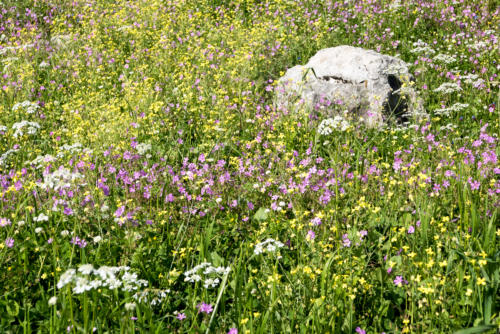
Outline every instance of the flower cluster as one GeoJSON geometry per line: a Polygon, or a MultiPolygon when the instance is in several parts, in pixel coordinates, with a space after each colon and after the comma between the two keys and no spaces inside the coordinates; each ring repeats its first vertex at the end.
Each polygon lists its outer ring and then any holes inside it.
{"type": "Polygon", "coordinates": [[[160,305],[165,299],[170,292],[170,290],[168,289],[153,289],[149,288],[141,291],[136,292],[133,296],[133,297],[137,302],[142,303],[147,303],[153,306],[160,305]]]}
{"type": "Polygon", "coordinates": [[[62,167],[52,173],[44,175],[44,181],[38,184],[43,190],[52,189],[57,191],[63,189],[69,188],[73,186],[77,180],[83,179],[83,175],[77,172],[72,172],[66,168],[62,167]]]}
{"type": "Polygon", "coordinates": [[[434,89],[434,92],[440,92],[438,93],[448,94],[460,91],[463,89],[456,83],[454,82],[448,82],[440,85],[438,88],[434,89]]]}
{"type": "Polygon", "coordinates": [[[261,254],[265,252],[273,253],[274,252],[278,249],[283,247],[284,245],[283,243],[277,240],[270,238],[266,239],[266,240],[255,245],[254,252],[255,255],[261,254]]]}
{"type": "Polygon", "coordinates": [[[40,123],[23,120],[24,121],[13,123],[12,128],[14,131],[13,137],[16,138],[23,136],[25,133],[29,135],[33,135],[37,133],[38,129],[41,129],[39,124],[40,123]]]}
{"type": "Polygon", "coordinates": [[[121,290],[129,292],[136,291],[148,285],[147,280],[138,279],[137,274],[129,272],[130,267],[126,266],[115,267],[103,266],[97,269],[94,268],[92,264],[81,264],[76,271],[76,269],[69,269],[61,275],[56,288],[61,289],[68,285],[73,285],[72,292],[78,294],[95,289],[105,288],[112,289],[110,290],[121,288],[121,290]]]}
{"type": "Polygon", "coordinates": [[[39,108],[39,105],[35,103],[28,101],[22,101],[24,102],[17,103],[12,107],[12,111],[15,112],[16,112],[20,109],[26,111],[26,113],[31,114],[35,113],[39,108]]]}
{"type": "Polygon", "coordinates": [[[196,282],[203,281],[203,285],[206,289],[210,288],[214,288],[218,286],[220,282],[222,277],[228,274],[230,270],[230,267],[225,267],[221,266],[217,267],[212,266],[212,264],[208,262],[204,262],[189,270],[184,273],[185,277],[184,281],[189,282],[196,282]]]}
{"type": "Polygon", "coordinates": [[[334,130],[338,130],[342,132],[346,131],[349,127],[350,125],[348,121],[344,118],[341,116],[336,115],[333,119],[331,118],[326,119],[321,122],[318,127],[318,133],[321,135],[326,135],[324,136],[331,134],[334,130]]]}

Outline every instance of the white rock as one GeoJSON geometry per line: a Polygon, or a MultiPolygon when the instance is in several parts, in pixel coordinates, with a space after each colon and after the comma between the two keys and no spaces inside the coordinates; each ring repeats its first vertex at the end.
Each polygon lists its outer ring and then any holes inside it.
{"type": "Polygon", "coordinates": [[[349,113],[363,120],[367,126],[374,127],[381,126],[391,113],[400,116],[408,110],[408,114],[422,114],[421,102],[412,88],[408,86],[402,88],[402,84],[410,82],[411,76],[406,63],[400,59],[378,53],[372,50],[348,46],[340,46],[321,50],[310,59],[306,65],[298,65],[287,70],[285,74],[278,82],[275,102],[277,107],[295,111],[302,106],[311,109],[321,110],[330,109],[337,103],[342,102],[341,109],[347,109],[349,113]],[[399,93],[406,95],[406,99],[401,99],[399,93]]]}

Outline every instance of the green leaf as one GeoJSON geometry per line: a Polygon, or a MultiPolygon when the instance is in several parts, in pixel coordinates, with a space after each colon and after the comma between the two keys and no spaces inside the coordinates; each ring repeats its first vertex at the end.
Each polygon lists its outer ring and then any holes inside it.
{"type": "Polygon", "coordinates": [[[493,325],[480,325],[482,326],[477,326],[466,329],[463,329],[455,332],[454,334],[472,334],[483,333],[490,330],[495,328],[497,326],[493,325]]]}
{"type": "Polygon", "coordinates": [[[217,267],[220,266],[222,266],[224,262],[224,260],[216,251],[210,253],[212,262],[213,265],[217,267]]]}
{"type": "Polygon", "coordinates": [[[268,218],[267,209],[262,207],[260,208],[259,208],[255,214],[254,213],[253,219],[260,222],[260,221],[264,221],[268,218]]]}

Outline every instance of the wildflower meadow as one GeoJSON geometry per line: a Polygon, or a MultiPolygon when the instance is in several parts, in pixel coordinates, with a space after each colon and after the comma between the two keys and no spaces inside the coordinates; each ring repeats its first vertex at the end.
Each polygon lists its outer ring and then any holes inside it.
{"type": "Polygon", "coordinates": [[[0,333],[462,333],[497,333],[500,327],[499,120],[500,3],[496,0],[116,0],[0,0],[0,333]],[[320,50],[341,45],[360,47],[398,58],[408,64],[413,80],[403,84],[414,89],[423,103],[426,117],[388,120],[381,126],[368,127],[345,109],[346,101],[329,101],[329,115],[323,106],[278,109],[275,100],[278,81],[290,67],[304,63],[320,50]]]}

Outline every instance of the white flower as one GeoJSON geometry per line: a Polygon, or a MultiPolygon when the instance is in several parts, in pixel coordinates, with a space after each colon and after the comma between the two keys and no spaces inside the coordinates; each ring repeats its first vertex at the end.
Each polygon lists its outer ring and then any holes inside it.
{"type": "Polygon", "coordinates": [[[428,55],[435,54],[435,50],[428,46],[419,46],[421,47],[417,47],[409,51],[416,54],[424,54],[428,55]]]}
{"type": "Polygon", "coordinates": [[[260,243],[257,244],[254,249],[254,254],[258,255],[266,251],[269,252],[274,252],[278,249],[283,247],[284,245],[282,242],[269,238],[264,241],[260,243]]]}
{"type": "Polygon", "coordinates": [[[42,213],[41,213],[36,217],[32,219],[36,222],[40,222],[47,221],[49,220],[49,217],[46,215],[42,213]]]}
{"type": "Polygon", "coordinates": [[[33,135],[37,133],[38,129],[40,129],[40,125],[36,122],[32,122],[24,120],[20,122],[18,122],[13,124],[12,127],[15,131],[13,135],[14,139],[24,135],[23,129],[26,127],[27,128],[26,133],[30,135],[33,135]]]}
{"type": "Polygon", "coordinates": [[[446,64],[450,64],[455,62],[456,61],[456,57],[445,54],[437,54],[433,59],[434,61],[439,62],[446,64]]]}
{"type": "Polygon", "coordinates": [[[60,235],[63,237],[65,237],[69,235],[71,233],[67,230],[64,230],[60,232],[60,235]]]}
{"type": "Polygon", "coordinates": [[[89,291],[93,288],[87,283],[89,283],[88,279],[86,277],[78,276],[77,276],[75,280],[75,285],[73,289],[73,293],[78,294],[80,294],[86,291],[89,291]]]}
{"type": "Polygon", "coordinates": [[[184,273],[185,277],[184,281],[194,283],[203,280],[204,282],[203,286],[206,288],[213,288],[217,286],[220,282],[220,277],[229,273],[230,269],[229,267],[216,267],[212,266],[210,262],[204,262],[189,270],[184,273]]]}
{"type": "Polygon", "coordinates": [[[135,309],[136,305],[136,304],[132,302],[133,303],[127,303],[125,304],[125,308],[127,311],[131,311],[135,309]]]}
{"type": "Polygon", "coordinates": [[[43,232],[43,228],[42,227],[39,227],[35,228],[35,233],[38,234],[42,233],[43,232]]]}
{"type": "Polygon", "coordinates": [[[52,306],[56,305],[57,301],[57,297],[55,296],[54,296],[50,298],[48,302],[49,307],[50,306],[52,306]]]}
{"type": "Polygon", "coordinates": [[[96,236],[93,238],[93,242],[96,243],[100,243],[98,242],[102,241],[102,237],[100,236],[96,236]]]}
{"type": "Polygon", "coordinates": [[[462,90],[460,86],[456,83],[452,82],[447,82],[449,83],[445,83],[441,84],[438,88],[434,89],[434,92],[440,92],[446,94],[452,93],[455,92],[460,91],[462,90]]]}
{"type": "Polygon", "coordinates": [[[141,144],[137,144],[136,149],[139,154],[142,155],[148,151],[151,150],[151,145],[146,143],[139,143],[141,144]]]}
{"type": "Polygon", "coordinates": [[[61,289],[66,285],[72,282],[75,276],[76,272],[76,270],[74,269],[69,269],[64,273],[62,274],[57,284],[57,288],[60,289],[61,289]]]}
{"type": "Polygon", "coordinates": [[[93,271],[94,269],[92,264],[82,264],[84,265],[80,265],[78,269],[79,272],[85,275],[90,275],[93,271]]]}
{"type": "Polygon", "coordinates": [[[333,119],[331,118],[326,119],[322,121],[318,127],[318,133],[321,135],[327,135],[331,134],[334,130],[339,130],[343,132],[347,130],[348,129],[350,125],[348,121],[342,117],[340,116],[335,116],[333,119]]]}
{"type": "Polygon", "coordinates": [[[39,105],[35,103],[28,101],[24,101],[20,103],[17,103],[13,106],[12,111],[16,112],[17,111],[20,109],[24,109],[28,114],[32,114],[36,112],[39,108],[39,105]]]}

